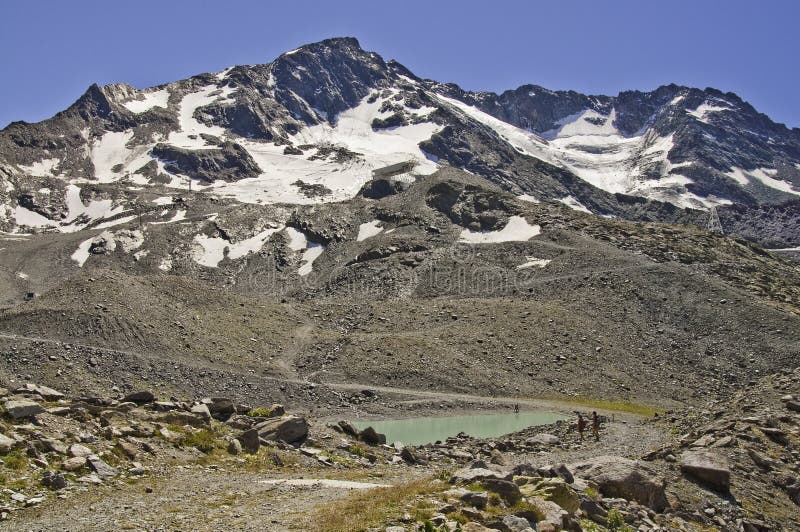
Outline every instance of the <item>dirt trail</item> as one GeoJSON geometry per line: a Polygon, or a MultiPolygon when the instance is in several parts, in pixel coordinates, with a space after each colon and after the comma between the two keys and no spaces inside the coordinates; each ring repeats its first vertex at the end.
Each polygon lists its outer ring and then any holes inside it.
{"type": "MultiPolygon", "coordinates": [[[[0,530],[62,530],[66,531],[161,530],[207,531],[216,530],[256,530],[273,531],[302,530],[305,517],[312,508],[348,495],[357,483],[349,481],[336,482],[329,479],[313,479],[314,471],[297,472],[297,478],[276,477],[275,473],[240,471],[234,467],[214,469],[197,466],[171,468],[167,473],[131,484],[121,483],[94,489],[87,494],[76,493],[65,499],[54,499],[39,507],[22,511],[9,523],[0,523],[0,530]],[[146,493],[145,487],[152,487],[152,493],[146,493]]],[[[399,479],[393,479],[381,485],[395,483],[399,479]]]]}

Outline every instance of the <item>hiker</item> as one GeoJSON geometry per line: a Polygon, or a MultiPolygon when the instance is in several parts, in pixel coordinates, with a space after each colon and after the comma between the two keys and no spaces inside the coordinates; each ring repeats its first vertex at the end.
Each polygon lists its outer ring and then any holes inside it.
{"type": "Polygon", "coordinates": [[[599,419],[596,411],[592,411],[592,434],[594,435],[595,441],[599,441],[599,419]]]}
{"type": "Polygon", "coordinates": [[[517,413],[519,413],[520,409],[519,408],[519,404],[515,404],[514,408],[514,412],[517,413]]]}
{"type": "Polygon", "coordinates": [[[583,441],[584,437],[583,434],[586,427],[586,423],[580,412],[578,412],[578,416],[577,427],[579,433],[580,441],[583,441]]]}

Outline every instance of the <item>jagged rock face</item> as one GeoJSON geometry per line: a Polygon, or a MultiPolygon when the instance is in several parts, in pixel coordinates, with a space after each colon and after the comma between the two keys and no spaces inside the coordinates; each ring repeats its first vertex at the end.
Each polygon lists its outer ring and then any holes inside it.
{"type": "Polygon", "coordinates": [[[260,172],[259,167],[245,149],[233,142],[224,142],[219,144],[218,148],[199,150],[189,150],[159,143],[153,149],[152,154],[159,159],[167,162],[164,168],[174,173],[181,173],[206,182],[212,182],[218,179],[229,181],[257,176],[260,172]]]}
{"type": "Polygon", "coordinates": [[[375,87],[388,86],[390,82],[390,75],[386,64],[379,55],[361,50],[357,39],[346,38],[325,40],[282,55],[271,66],[271,72],[274,77],[276,88],[276,99],[290,111],[301,115],[308,110],[304,103],[327,113],[326,119],[332,122],[337,114],[356,105],[375,87]]]}
{"type": "MultiPolygon", "coordinates": [[[[708,206],[742,205],[730,230],[747,227],[751,239],[760,225],[797,227],[800,209],[795,202],[779,212],[760,209],[764,205],[781,205],[800,196],[800,132],[772,122],[734,94],[669,85],[650,92],[628,91],[615,96],[594,96],[527,85],[499,94],[466,92],[455,85],[420,79],[400,64],[364,50],[354,38],[336,38],[309,45],[283,54],[270,64],[237,67],[143,90],[123,84],[90,87],[74,104],[51,119],[37,124],[13,123],[0,132],[0,176],[6,184],[0,198],[5,208],[2,227],[41,230],[58,226],[59,220],[75,218],[83,208],[64,200],[56,185],[35,187],[35,179],[57,180],[80,188],[90,179],[116,187],[164,187],[184,190],[192,179],[216,184],[212,193],[249,203],[307,204],[352,199],[369,180],[371,171],[406,161],[417,161],[413,174],[428,175],[444,164],[466,169],[513,193],[541,201],[559,201],[577,209],[629,219],[703,224],[708,206]],[[45,189],[56,190],[48,202],[45,189]]],[[[800,244],[800,234],[784,232],[769,241],[786,246],[800,244]]],[[[724,225],[735,217],[721,215],[724,225]]]]}

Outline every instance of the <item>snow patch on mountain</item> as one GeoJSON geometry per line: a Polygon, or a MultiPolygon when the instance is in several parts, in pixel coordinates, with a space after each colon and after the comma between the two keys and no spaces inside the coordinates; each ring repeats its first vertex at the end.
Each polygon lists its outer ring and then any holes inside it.
{"type": "MultiPolygon", "coordinates": [[[[113,200],[109,199],[97,200],[92,199],[86,206],[80,196],[80,188],[73,184],[66,186],[65,196],[65,200],[68,210],[68,214],[65,221],[70,224],[76,221],[79,217],[83,217],[88,223],[100,219],[114,216],[123,212],[124,207],[120,205],[115,206],[113,200]]],[[[73,232],[81,228],[76,225],[60,228],[64,232],[73,232]]]]}
{"type": "Polygon", "coordinates": [[[165,88],[164,89],[153,91],[143,91],[139,94],[143,95],[141,99],[132,100],[124,103],[122,105],[132,112],[139,114],[149,110],[155,107],[167,108],[170,94],[169,90],[165,88]]]}
{"type": "Polygon", "coordinates": [[[166,142],[177,147],[189,149],[200,149],[206,147],[206,143],[199,134],[206,134],[216,136],[223,136],[227,131],[219,126],[209,126],[200,122],[195,118],[195,114],[198,109],[216,102],[224,103],[237,89],[227,86],[220,88],[215,85],[208,85],[197,91],[184,95],[178,108],[179,131],[171,132],[166,142]]]}
{"type": "Polygon", "coordinates": [[[524,154],[544,160],[553,164],[559,164],[552,151],[548,147],[545,139],[538,135],[529,131],[521,129],[500,120],[476,108],[458,100],[437,94],[436,97],[444,103],[448,104],[461,111],[469,117],[489,127],[513,147],[524,154]]]}
{"type": "Polygon", "coordinates": [[[526,258],[526,262],[517,266],[516,269],[524,269],[532,267],[544,268],[548,264],[551,262],[551,259],[540,259],[535,257],[527,256],[526,258]]]}
{"type": "MultiPolygon", "coordinates": [[[[686,112],[694,117],[701,122],[708,123],[708,115],[719,112],[733,110],[728,105],[716,105],[707,101],[705,101],[699,105],[696,109],[689,111],[688,109],[686,112]]],[[[727,102],[719,102],[722,103],[727,104],[727,102]]]]}
{"type": "Polygon", "coordinates": [[[16,224],[19,226],[23,225],[33,227],[50,227],[56,225],[53,221],[36,212],[30,210],[22,206],[18,205],[14,208],[13,216],[16,224]]]}
{"type": "Polygon", "coordinates": [[[78,247],[75,252],[71,255],[71,259],[77,263],[79,267],[82,267],[88,259],[90,255],[90,249],[95,237],[92,237],[80,243],[78,247]]]}
{"type": "Polygon", "coordinates": [[[463,229],[458,242],[474,244],[481,244],[498,243],[514,241],[526,241],[542,232],[540,225],[531,225],[523,216],[511,216],[506,224],[502,229],[494,231],[473,231],[469,229],[463,229]]]}
{"type": "Polygon", "coordinates": [[[211,237],[201,234],[195,236],[193,241],[196,245],[192,252],[192,257],[195,262],[204,266],[216,268],[225,257],[226,250],[229,259],[234,260],[244,257],[248,254],[258,252],[273,234],[283,229],[282,225],[268,228],[247,239],[234,243],[220,237],[211,237]]]}
{"type": "Polygon", "coordinates": [[[535,197],[531,195],[527,194],[517,195],[517,199],[531,203],[537,204],[541,202],[535,197]]]}
{"type": "MultiPolygon", "coordinates": [[[[432,123],[421,123],[386,129],[372,130],[372,121],[376,118],[386,118],[390,113],[378,111],[386,97],[371,103],[365,98],[359,105],[336,116],[333,125],[326,122],[303,129],[290,139],[294,145],[313,145],[319,147],[343,148],[358,155],[343,162],[328,158],[309,160],[309,155],[285,155],[284,146],[244,139],[236,139],[263,171],[260,176],[231,182],[215,182],[207,190],[248,203],[279,203],[308,204],[346,200],[354,197],[365,183],[370,180],[372,170],[411,159],[418,162],[413,172],[423,175],[434,173],[438,166],[424,156],[418,145],[440,130],[440,126],[432,123]],[[308,197],[294,184],[299,180],[310,185],[319,184],[330,190],[330,194],[320,197],[308,197]]],[[[428,112],[424,109],[415,112],[428,112]]]]}
{"type": "MultiPolygon", "coordinates": [[[[89,154],[95,169],[94,176],[99,183],[108,183],[116,181],[131,174],[146,164],[151,160],[149,152],[153,145],[137,145],[129,148],[129,143],[133,140],[134,134],[131,130],[119,132],[107,132],[101,137],[92,142],[89,149],[89,154]]],[[[142,184],[147,184],[147,180],[140,178],[134,178],[133,181],[142,184]]]]}
{"type": "Polygon", "coordinates": [[[620,133],[613,124],[616,117],[616,112],[613,108],[609,116],[605,116],[594,110],[589,109],[563,118],[555,123],[560,127],[542,133],[542,137],[548,140],[553,140],[559,138],[567,138],[577,136],[581,137],[610,136],[619,137],[620,133]]]}
{"type": "Polygon", "coordinates": [[[749,184],[752,180],[756,180],[769,187],[784,192],[797,195],[800,195],[800,190],[796,189],[790,182],[778,179],[774,177],[777,173],[777,169],[765,168],[758,168],[751,170],[745,170],[739,167],[735,167],[730,171],[726,175],[733,179],[743,186],[749,184]]]}
{"type": "Polygon", "coordinates": [[[298,271],[298,275],[305,276],[311,273],[313,269],[313,262],[324,252],[325,247],[318,243],[310,242],[304,233],[292,227],[287,227],[286,232],[289,238],[289,248],[294,251],[303,251],[300,261],[300,265],[298,271]]]}
{"type": "Polygon", "coordinates": [[[378,220],[373,220],[373,221],[360,224],[356,240],[360,242],[377,235],[381,233],[384,229],[382,226],[382,222],[378,220]]]}
{"type": "MultiPolygon", "coordinates": [[[[638,195],[687,207],[704,209],[713,205],[730,204],[730,200],[713,197],[703,198],[688,191],[685,185],[693,182],[690,178],[669,173],[678,166],[671,163],[668,155],[674,144],[672,134],[662,137],[647,128],[635,136],[625,136],[615,127],[616,111],[613,107],[607,116],[591,108],[565,117],[556,122],[557,127],[538,135],[495,118],[463,102],[438,95],[440,100],[455,107],[474,119],[491,128],[504,140],[521,152],[567,169],[589,183],[607,192],[638,195]],[[652,168],[657,168],[662,177],[653,177],[652,168]]],[[[585,206],[579,204],[573,197],[558,200],[575,209],[590,212],[585,206]]],[[[703,112],[713,112],[711,108],[703,112]]]]}
{"type": "Polygon", "coordinates": [[[51,177],[56,175],[55,169],[62,161],[58,158],[49,158],[30,164],[32,165],[17,165],[25,174],[37,177],[51,177]]]}
{"type": "Polygon", "coordinates": [[[577,199],[572,196],[568,196],[557,200],[561,203],[571,208],[571,209],[591,214],[591,211],[577,200],[577,199]]]}

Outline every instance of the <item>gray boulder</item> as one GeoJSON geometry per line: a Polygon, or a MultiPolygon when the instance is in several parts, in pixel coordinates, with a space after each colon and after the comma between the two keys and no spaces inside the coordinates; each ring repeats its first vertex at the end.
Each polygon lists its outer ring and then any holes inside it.
{"type": "Polygon", "coordinates": [[[522,499],[522,494],[518,485],[513,482],[506,480],[489,478],[481,481],[481,485],[490,491],[496,493],[508,503],[513,505],[522,499]]]}
{"type": "Polygon", "coordinates": [[[280,418],[270,419],[255,426],[260,438],[266,440],[276,440],[283,441],[287,443],[293,443],[302,441],[307,437],[309,428],[306,419],[302,417],[294,415],[288,415],[280,418]]]}
{"type": "Polygon", "coordinates": [[[72,472],[76,471],[82,468],[86,465],[86,456],[76,456],[63,461],[61,469],[72,472]]]}
{"type": "Polygon", "coordinates": [[[97,475],[102,478],[111,478],[117,475],[117,470],[105,462],[100,458],[96,455],[90,455],[87,459],[87,461],[92,470],[94,470],[97,475]]]}
{"type": "Polygon", "coordinates": [[[570,484],[574,482],[574,477],[567,466],[562,463],[541,467],[536,470],[539,475],[546,478],[560,477],[570,484]]]}
{"type": "Polygon", "coordinates": [[[730,470],[728,466],[727,461],[724,457],[712,451],[704,450],[699,450],[695,451],[688,451],[683,454],[681,459],[680,466],[682,472],[686,477],[690,478],[707,487],[719,492],[728,493],[730,488],[730,470]]]}
{"type": "Polygon", "coordinates": [[[353,437],[358,437],[359,432],[349,421],[343,420],[338,422],[339,428],[340,426],[344,433],[353,437]]]}
{"type": "Polygon", "coordinates": [[[63,474],[59,472],[55,471],[45,471],[42,477],[41,484],[46,487],[55,490],[60,490],[67,487],[67,481],[63,474]]]}
{"type": "Polygon", "coordinates": [[[26,399],[18,399],[6,401],[4,405],[7,412],[12,418],[17,419],[31,417],[45,412],[45,409],[38,403],[34,401],[26,399]]]}
{"type": "Polygon", "coordinates": [[[502,518],[501,522],[504,530],[508,532],[534,532],[534,528],[531,527],[531,523],[527,519],[513,515],[507,515],[502,518]]]}
{"type": "Polygon", "coordinates": [[[129,394],[125,396],[122,400],[122,402],[130,402],[138,404],[145,404],[153,402],[155,398],[154,394],[150,391],[138,391],[129,394]]]}
{"type": "Polygon", "coordinates": [[[231,417],[236,411],[233,401],[227,398],[222,398],[216,397],[211,399],[206,403],[211,416],[215,419],[221,421],[225,421],[231,417]]]}
{"type": "Polygon", "coordinates": [[[495,471],[483,468],[472,468],[468,467],[455,471],[449,481],[452,484],[467,484],[486,479],[500,479],[504,478],[504,475],[495,471]]]}
{"type": "Polygon", "coordinates": [[[64,394],[46,386],[39,385],[31,383],[26,383],[25,385],[15,391],[15,393],[26,394],[36,394],[49,401],[56,401],[64,398],[64,394]]]}
{"type": "Polygon", "coordinates": [[[460,496],[460,500],[467,504],[472,506],[480,510],[486,508],[488,501],[488,494],[485,492],[481,492],[467,491],[460,496]]]}
{"type": "Polygon", "coordinates": [[[242,449],[245,453],[252,454],[256,454],[260,447],[259,433],[257,429],[253,428],[243,431],[237,438],[240,443],[241,443],[242,449]]]}
{"type": "Polygon", "coordinates": [[[634,500],[657,511],[662,511],[667,505],[664,479],[644,464],[640,462],[617,456],[600,456],[590,461],[571,465],[568,469],[577,477],[594,481],[603,495],[607,497],[618,497],[630,500],[634,500]]]}
{"type": "Polygon", "coordinates": [[[229,454],[234,455],[240,455],[243,449],[241,442],[237,439],[233,439],[229,441],[227,450],[229,454]]]}
{"type": "Polygon", "coordinates": [[[196,415],[208,422],[210,422],[212,418],[212,415],[207,404],[199,404],[191,407],[190,412],[196,415]]]}
{"type": "Polygon", "coordinates": [[[0,433],[0,452],[4,453],[4,454],[16,447],[17,443],[14,439],[8,437],[0,433]]]}
{"type": "Polygon", "coordinates": [[[372,426],[366,428],[359,433],[359,440],[371,445],[381,445],[386,443],[386,436],[377,432],[372,426]]]}

